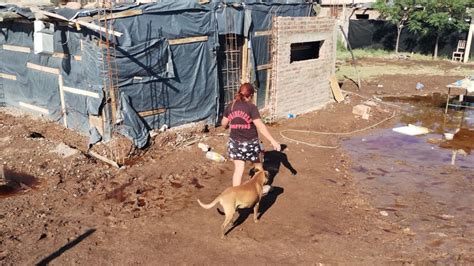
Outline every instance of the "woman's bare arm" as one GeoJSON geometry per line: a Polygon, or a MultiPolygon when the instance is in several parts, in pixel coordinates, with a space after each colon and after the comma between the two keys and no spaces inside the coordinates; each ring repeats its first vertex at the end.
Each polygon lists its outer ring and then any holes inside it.
{"type": "Polygon", "coordinates": [[[260,133],[269,141],[270,141],[272,145],[275,150],[280,151],[281,147],[280,143],[279,143],[274,139],[266,126],[259,117],[258,119],[253,120],[253,122],[257,128],[260,133]]]}

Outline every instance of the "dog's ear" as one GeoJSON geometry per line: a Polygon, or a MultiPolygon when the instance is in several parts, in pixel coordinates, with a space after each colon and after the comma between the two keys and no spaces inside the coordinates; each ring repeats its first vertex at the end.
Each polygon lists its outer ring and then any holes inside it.
{"type": "Polygon", "coordinates": [[[263,171],[265,170],[260,166],[255,166],[254,169],[255,167],[256,172],[263,171]]]}

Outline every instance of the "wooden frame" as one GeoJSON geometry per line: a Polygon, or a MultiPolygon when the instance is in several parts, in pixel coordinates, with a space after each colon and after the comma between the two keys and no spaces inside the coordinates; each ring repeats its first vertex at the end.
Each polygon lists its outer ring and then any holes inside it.
{"type": "Polygon", "coordinates": [[[139,116],[144,117],[151,116],[159,114],[166,112],[166,109],[164,108],[160,108],[158,109],[147,111],[138,112],[139,116]]]}
{"type": "Polygon", "coordinates": [[[175,45],[192,43],[197,42],[203,42],[208,40],[208,36],[199,36],[195,37],[191,37],[175,39],[172,39],[168,41],[169,45],[175,45]]]}
{"type": "Polygon", "coordinates": [[[32,110],[45,114],[49,114],[49,110],[48,109],[37,106],[23,102],[20,101],[19,104],[19,106],[32,110]]]}
{"type": "Polygon", "coordinates": [[[57,68],[53,68],[40,65],[35,64],[28,62],[27,64],[27,68],[28,68],[44,72],[48,73],[53,74],[59,75],[60,74],[60,70],[57,68]]]}
{"type": "Polygon", "coordinates": [[[3,44],[2,47],[2,49],[12,51],[25,53],[29,53],[31,52],[31,48],[22,46],[15,45],[11,45],[3,44]]]}
{"type": "Polygon", "coordinates": [[[0,73],[0,78],[12,80],[17,80],[16,75],[13,75],[4,73],[0,73]]]}
{"type": "Polygon", "coordinates": [[[85,90],[75,88],[64,86],[63,89],[64,91],[75,94],[86,96],[99,99],[100,97],[100,96],[97,92],[93,92],[85,90]]]}

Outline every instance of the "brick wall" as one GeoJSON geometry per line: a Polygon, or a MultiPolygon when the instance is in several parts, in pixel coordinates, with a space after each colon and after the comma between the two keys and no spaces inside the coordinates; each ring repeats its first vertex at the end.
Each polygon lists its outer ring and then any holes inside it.
{"type": "Polygon", "coordinates": [[[273,24],[273,47],[272,84],[270,94],[270,111],[274,117],[283,117],[290,113],[297,114],[314,110],[323,106],[331,100],[332,96],[329,83],[329,76],[334,73],[335,65],[335,22],[332,18],[308,17],[274,17],[273,24]],[[300,61],[295,61],[290,63],[291,45],[293,43],[315,42],[316,41],[322,41],[319,54],[319,58],[300,61]]]}

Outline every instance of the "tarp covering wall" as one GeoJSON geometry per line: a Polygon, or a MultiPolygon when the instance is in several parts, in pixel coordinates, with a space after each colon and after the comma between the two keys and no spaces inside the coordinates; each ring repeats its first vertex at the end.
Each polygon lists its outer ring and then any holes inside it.
{"type": "MultiPolygon", "coordinates": [[[[110,130],[109,126],[117,124],[117,129],[132,139],[140,148],[146,144],[148,130],[160,127],[165,124],[171,127],[197,121],[216,122],[219,108],[219,80],[217,65],[218,35],[233,33],[250,37],[251,58],[254,67],[269,63],[268,37],[255,37],[255,32],[271,29],[272,16],[311,16],[311,5],[302,1],[239,1],[223,3],[217,0],[201,6],[197,1],[180,0],[138,5],[119,6],[112,11],[141,10],[140,15],[119,18],[109,21],[108,27],[124,34],[120,37],[110,37],[116,46],[110,49],[111,59],[107,59],[105,48],[98,45],[99,33],[91,31],[84,27],[78,30],[55,21],[54,52],[63,56],[33,54],[33,23],[0,22],[0,45],[4,44],[29,48],[29,52],[19,52],[0,48],[0,73],[13,75],[16,79],[2,79],[8,105],[24,108],[41,113],[57,121],[63,121],[66,114],[68,127],[84,133],[94,132],[92,138],[97,139],[97,131],[89,122],[89,116],[102,116],[107,119],[104,131],[110,130]],[[118,86],[116,94],[118,112],[116,121],[111,121],[107,87],[111,84],[107,77],[109,70],[113,72],[113,83],[118,86]],[[65,114],[61,110],[60,75],[67,90],[64,94],[65,114]],[[191,37],[206,37],[195,42],[173,43],[173,40],[191,37]],[[155,110],[165,111],[146,115],[137,115],[155,110]],[[57,74],[47,70],[57,70],[57,74]]],[[[70,19],[100,15],[99,10],[73,10],[63,9],[48,10],[70,19]]],[[[13,6],[0,5],[0,11],[16,12],[26,18],[32,19],[35,15],[26,9],[20,9],[13,6]]],[[[266,71],[253,76],[258,80],[259,90],[265,89],[266,71]]],[[[261,101],[257,104],[262,107],[261,101]]]]}
{"type": "MultiPolygon", "coordinates": [[[[397,31],[396,26],[386,21],[374,20],[350,20],[348,38],[353,49],[360,48],[370,48],[388,50],[395,50],[397,31]]],[[[413,52],[425,54],[433,54],[435,43],[435,36],[429,36],[423,37],[417,34],[412,33],[405,27],[400,35],[399,52],[413,52]]],[[[451,58],[452,52],[456,50],[458,40],[462,39],[467,40],[467,31],[465,32],[451,32],[442,34],[439,42],[438,55],[451,58]]]]}

